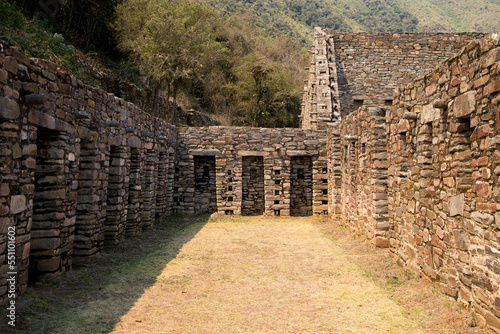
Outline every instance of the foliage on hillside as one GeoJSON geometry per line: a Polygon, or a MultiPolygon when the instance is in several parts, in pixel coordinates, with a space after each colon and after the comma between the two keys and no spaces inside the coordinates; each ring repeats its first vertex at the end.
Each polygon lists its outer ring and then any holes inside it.
{"type": "Polygon", "coordinates": [[[42,27],[39,23],[28,20],[17,10],[15,6],[3,0],[0,0],[0,39],[4,40],[14,46],[21,52],[30,57],[44,58],[52,61],[64,70],[74,75],[86,83],[97,86],[97,82],[86,74],[79,64],[77,52],[74,47],[66,44],[62,35],[55,33],[50,33],[47,27],[42,27]]]}
{"type": "Polygon", "coordinates": [[[333,31],[391,31],[395,32],[438,31],[500,31],[498,16],[500,5],[496,0],[455,1],[443,0],[275,0],[114,0],[107,1],[87,0],[72,1],[52,0],[0,0],[0,35],[27,55],[51,59],[64,69],[73,73],[88,83],[92,83],[78,64],[78,51],[66,44],[65,39],[85,52],[98,52],[114,62],[114,70],[139,83],[136,75],[140,69],[143,85],[164,90],[167,96],[182,96],[185,106],[208,111],[226,120],[224,124],[280,127],[297,125],[306,56],[305,47],[311,42],[313,26],[321,26],[333,31]],[[46,20],[36,21],[26,20],[11,3],[15,4],[26,16],[46,20]],[[150,9],[130,6],[134,3],[150,9]]]}
{"type": "Polygon", "coordinates": [[[500,14],[500,2],[497,0],[456,0],[452,1],[448,0],[427,0],[423,1],[405,0],[395,0],[399,5],[414,14],[420,20],[416,30],[423,32],[449,32],[453,31],[466,32],[476,31],[485,32],[496,32],[500,31],[500,22],[498,18],[500,14]]]}
{"type": "Polygon", "coordinates": [[[350,1],[342,0],[279,0],[275,1],[257,0],[205,0],[216,8],[223,15],[246,14],[251,16],[256,26],[265,30],[272,35],[286,35],[299,40],[303,43],[310,41],[312,28],[319,26],[334,31],[361,31],[380,32],[384,31],[403,32],[412,32],[416,30],[418,20],[413,15],[406,11],[394,0],[354,0],[350,1]]]}

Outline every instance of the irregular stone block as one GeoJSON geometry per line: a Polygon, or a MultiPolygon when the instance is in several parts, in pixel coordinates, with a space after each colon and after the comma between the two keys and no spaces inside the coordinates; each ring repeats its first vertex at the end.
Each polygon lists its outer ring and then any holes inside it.
{"type": "Polygon", "coordinates": [[[16,196],[11,196],[10,208],[10,212],[13,214],[17,214],[22,212],[26,210],[27,209],[26,202],[26,197],[23,195],[14,195],[16,196]]]}
{"type": "Polygon", "coordinates": [[[429,123],[434,121],[440,119],[440,114],[441,110],[436,108],[434,108],[433,104],[428,104],[423,106],[423,109],[421,115],[421,123],[429,123]]]}
{"type": "Polygon", "coordinates": [[[10,97],[4,96],[0,101],[0,118],[7,119],[17,119],[20,115],[20,108],[18,103],[9,98],[10,97]]]}
{"type": "Polygon", "coordinates": [[[451,198],[450,201],[449,208],[450,206],[450,216],[456,216],[458,215],[463,216],[464,208],[464,203],[465,199],[464,194],[460,194],[451,198]]]}
{"type": "Polygon", "coordinates": [[[473,212],[471,216],[473,220],[474,219],[477,222],[488,225],[492,224],[494,221],[494,217],[491,215],[486,213],[474,212],[473,212]]]}
{"type": "Polygon", "coordinates": [[[46,259],[36,259],[35,262],[35,266],[36,270],[44,272],[52,272],[56,271],[60,268],[61,262],[61,258],[58,256],[54,257],[53,257],[46,259]]]}
{"type": "Polygon", "coordinates": [[[453,113],[455,117],[459,118],[463,118],[469,116],[474,112],[475,108],[476,98],[475,100],[476,91],[471,91],[466,93],[465,93],[456,98],[453,108],[453,113]]]}

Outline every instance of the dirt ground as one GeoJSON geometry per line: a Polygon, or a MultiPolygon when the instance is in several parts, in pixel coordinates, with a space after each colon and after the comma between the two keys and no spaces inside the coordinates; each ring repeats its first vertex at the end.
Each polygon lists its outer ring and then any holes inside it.
{"type": "Polygon", "coordinates": [[[172,217],[168,222],[103,252],[101,256],[54,281],[31,286],[18,301],[16,328],[5,328],[0,321],[0,333],[72,334],[123,333],[390,333],[491,333],[477,326],[474,315],[458,305],[456,301],[442,294],[427,280],[395,263],[387,250],[378,249],[349,233],[337,224],[325,218],[268,218],[260,217],[215,219],[202,217],[172,217]]]}
{"type": "Polygon", "coordinates": [[[175,259],[167,264],[154,285],[150,287],[115,327],[113,333],[375,333],[480,333],[465,323],[467,319],[454,302],[441,297],[426,282],[413,281],[402,294],[395,293],[392,286],[401,286],[415,277],[410,273],[400,274],[401,268],[392,269],[387,251],[378,251],[366,245],[355,247],[356,242],[342,237],[330,224],[309,218],[292,219],[236,218],[209,221],[190,242],[184,245],[175,259]],[[370,273],[359,267],[362,262],[364,266],[377,266],[376,270],[382,272],[382,286],[376,283],[370,273]],[[432,319],[431,302],[435,312],[445,317],[442,324],[432,319]],[[454,305],[458,315],[442,310],[445,303],[449,309],[454,305]],[[421,290],[426,285],[430,292],[421,290]],[[419,299],[415,306],[411,300],[419,299]]]}

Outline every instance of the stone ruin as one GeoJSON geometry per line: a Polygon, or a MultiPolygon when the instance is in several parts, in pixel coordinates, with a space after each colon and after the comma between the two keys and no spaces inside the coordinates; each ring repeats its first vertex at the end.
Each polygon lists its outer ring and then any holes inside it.
{"type": "Polygon", "coordinates": [[[304,90],[300,129],[273,129],[208,126],[180,126],[152,116],[135,105],[102,90],[88,86],[44,59],[31,59],[2,43],[0,48],[0,302],[9,302],[8,292],[23,293],[31,282],[49,280],[71,269],[74,263],[89,263],[105,246],[117,244],[150,228],[173,213],[188,214],[294,216],[327,215],[381,247],[388,247],[396,259],[434,280],[441,290],[474,310],[481,321],[500,333],[500,115],[498,107],[500,87],[500,43],[498,34],[331,34],[317,27],[304,90]]]}

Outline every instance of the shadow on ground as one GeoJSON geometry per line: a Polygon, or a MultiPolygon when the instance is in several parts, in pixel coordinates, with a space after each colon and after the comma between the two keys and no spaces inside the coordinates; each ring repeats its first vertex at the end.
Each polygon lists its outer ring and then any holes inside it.
{"type": "Polygon", "coordinates": [[[0,321],[0,333],[35,333],[39,334],[52,333],[109,333],[120,320],[132,307],[147,289],[152,286],[166,265],[177,256],[183,245],[187,243],[204,227],[208,220],[208,216],[185,217],[173,216],[152,230],[144,231],[142,235],[134,238],[127,239],[120,245],[107,249],[89,265],[79,267],[52,282],[29,287],[28,291],[16,301],[16,327],[8,327],[4,309],[1,315],[4,321],[0,321]]]}

